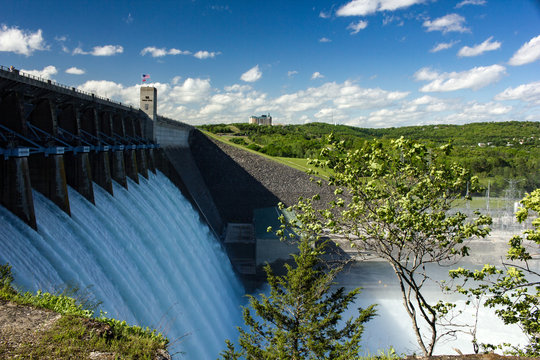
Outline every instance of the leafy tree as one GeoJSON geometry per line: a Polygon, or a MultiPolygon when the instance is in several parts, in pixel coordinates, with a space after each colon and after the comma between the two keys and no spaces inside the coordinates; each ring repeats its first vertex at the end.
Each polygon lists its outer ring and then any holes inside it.
{"type": "Polygon", "coordinates": [[[241,349],[237,351],[232,343],[227,341],[228,349],[221,354],[223,359],[343,359],[357,359],[360,348],[359,344],[363,330],[363,324],[375,315],[374,304],[365,309],[359,308],[359,316],[342,322],[342,314],[358,295],[359,288],[345,294],[343,287],[332,291],[333,282],[341,266],[327,268],[321,258],[325,250],[326,242],[312,242],[309,237],[303,237],[299,242],[299,253],[293,256],[296,267],[286,264],[286,276],[276,276],[268,264],[265,268],[270,289],[270,296],[261,294],[259,299],[249,294],[250,302],[249,307],[244,308],[243,315],[247,330],[240,328],[239,345],[241,349]]]}
{"type": "Polygon", "coordinates": [[[484,296],[488,296],[484,306],[496,309],[495,313],[502,319],[505,324],[517,324],[528,338],[529,344],[523,349],[514,348],[513,352],[524,355],[533,356],[540,356],[540,274],[537,268],[531,267],[530,261],[534,259],[530,249],[538,249],[540,242],[540,188],[524,197],[521,202],[523,206],[516,214],[518,221],[522,223],[535,212],[537,217],[532,220],[532,229],[525,230],[523,234],[513,236],[509,242],[509,248],[507,254],[507,261],[502,263],[502,268],[487,264],[480,270],[473,271],[461,268],[450,272],[451,277],[464,279],[465,283],[469,280],[479,281],[483,282],[478,287],[468,288],[463,284],[456,288],[459,292],[478,299],[484,296]]]}
{"type": "Polygon", "coordinates": [[[313,199],[301,200],[290,209],[296,212],[297,218],[289,222],[283,221],[282,227],[308,227],[315,233],[329,232],[347,238],[360,255],[367,253],[383,259],[390,264],[397,278],[405,310],[411,320],[418,344],[425,355],[431,355],[436,343],[445,333],[439,333],[441,317],[446,314],[450,305],[441,303],[430,303],[424,296],[423,288],[429,278],[425,265],[447,263],[469,254],[465,241],[473,237],[485,237],[489,232],[490,218],[477,214],[476,219],[467,220],[467,216],[453,209],[454,201],[465,197],[467,190],[474,191],[477,187],[477,177],[471,177],[466,169],[454,163],[446,161],[452,146],[446,145],[436,148],[429,148],[423,144],[401,138],[384,143],[378,141],[366,143],[361,150],[346,151],[341,143],[330,137],[329,146],[322,150],[322,159],[311,161],[315,166],[333,169],[334,176],[330,177],[329,185],[335,187],[335,197],[329,204],[318,204],[319,196],[315,195],[313,199]]]}

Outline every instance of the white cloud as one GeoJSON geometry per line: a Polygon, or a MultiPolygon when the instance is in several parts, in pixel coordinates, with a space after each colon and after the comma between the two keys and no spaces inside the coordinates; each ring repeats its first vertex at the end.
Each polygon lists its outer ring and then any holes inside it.
{"type": "Polygon", "coordinates": [[[288,71],[287,75],[288,77],[292,77],[297,74],[298,74],[298,71],[294,70],[290,71],[288,71]]]}
{"type": "Polygon", "coordinates": [[[322,11],[320,11],[319,16],[320,18],[327,19],[331,17],[331,11],[326,12],[322,11]]]}
{"type": "Polygon", "coordinates": [[[118,54],[123,53],[123,47],[119,45],[107,45],[103,46],[98,46],[94,47],[92,52],[91,53],[92,55],[97,56],[110,56],[118,54]]]}
{"type": "Polygon", "coordinates": [[[499,49],[501,46],[501,42],[495,41],[492,42],[493,37],[492,36],[480,44],[475,45],[472,47],[465,46],[460,49],[457,56],[464,57],[468,57],[477,56],[487,51],[491,51],[499,49]]]}
{"type": "Polygon", "coordinates": [[[446,116],[445,121],[447,123],[451,123],[460,124],[474,122],[497,121],[506,120],[509,114],[512,110],[512,106],[505,106],[495,102],[479,103],[474,101],[468,103],[463,106],[461,111],[455,112],[446,116]],[[501,116],[505,116],[502,119],[501,116]]]}
{"type": "Polygon", "coordinates": [[[199,59],[215,58],[218,55],[222,53],[218,52],[215,52],[201,51],[197,51],[193,56],[199,59]]]}
{"type": "Polygon", "coordinates": [[[211,84],[209,79],[187,78],[182,85],[177,85],[173,87],[170,93],[170,96],[172,100],[182,103],[200,103],[205,101],[208,97],[212,91],[211,84]]]}
{"type": "Polygon", "coordinates": [[[319,42],[324,43],[331,42],[331,40],[325,37],[323,37],[319,39],[319,42]]]}
{"type": "Polygon", "coordinates": [[[443,43],[438,43],[429,51],[433,53],[448,49],[454,46],[459,41],[451,41],[453,42],[443,43]]]}
{"type": "Polygon", "coordinates": [[[423,26],[426,27],[428,32],[433,31],[440,31],[444,33],[451,32],[468,32],[471,30],[465,26],[465,18],[457,14],[449,14],[442,17],[436,19],[432,21],[428,20],[424,21],[423,26]]]}
{"type": "Polygon", "coordinates": [[[460,8],[466,5],[484,5],[487,3],[486,0],[463,0],[454,7],[459,8],[460,8]]]}
{"type": "Polygon", "coordinates": [[[508,88],[503,91],[495,96],[495,100],[501,101],[502,100],[519,100],[532,103],[540,106],[540,81],[520,85],[514,88],[508,88]]]}
{"type": "Polygon", "coordinates": [[[323,76],[320,72],[314,72],[311,77],[312,80],[322,78],[324,78],[324,74],[323,76]]]}
{"type": "Polygon", "coordinates": [[[46,50],[47,48],[42,35],[42,30],[40,29],[33,33],[28,31],[23,31],[16,27],[9,28],[5,25],[2,25],[0,29],[0,51],[7,52],[12,52],[28,56],[32,55],[33,52],[37,50],[46,50]]]}
{"type": "Polygon", "coordinates": [[[241,80],[245,81],[246,82],[254,82],[258,80],[262,77],[262,73],[260,70],[258,65],[255,66],[241,75],[241,80]]]}
{"type": "Polygon", "coordinates": [[[38,77],[45,79],[52,79],[52,76],[58,73],[57,67],[50,65],[48,66],[47,66],[41,70],[29,70],[21,69],[21,73],[22,72],[38,77]]]}
{"type": "Polygon", "coordinates": [[[78,86],[78,89],[89,93],[93,93],[100,96],[108,98],[112,98],[120,96],[122,97],[118,100],[122,100],[124,87],[120,84],[118,84],[112,81],[100,80],[91,80],[86,82],[82,85],[78,86]]]}
{"type": "MultiPolygon", "coordinates": [[[[74,55],[85,55],[89,54],[89,53],[85,51],[79,46],[75,48],[72,53],[74,55]]],[[[67,48],[66,49],[67,51],[67,48]]]]}
{"type": "Polygon", "coordinates": [[[338,9],[336,13],[337,16],[363,16],[372,14],[378,11],[392,11],[411,6],[415,4],[419,4],[424,2],[424,0],[353,0],[338,9]]]}
{"type": "Polygon", "coordinates": [[[421,69],[415,73],[415,79],[422,81],[432,81],[424,86],[419,91],[426,92],[443,92],[454,91],[464,89],[471,89],[476,90],[498,81],[505,73],[506,68],[500,65],[490,65],[492,66],[480,67],[476,67],[466,71],[460,72],[442,73],[438,73],[428,68],[421,69]]]}
{"type": "Polygon", "coordinates": [[[182,77],[180,76],[175,76],[171,81],[172,84],[174,85],[178,84],[182,77]]]}
{"type": "Polygon", "coordinates": [[[530,41],[524,44],[512,57],[509,61],[509,64],[516,66],[527,64],[536,61],[540,59],[540,35],[538,35],[530,40],[530,41]]]}
{"type": "Polygon", "coordinates": [[[107,45],[103,46],[95,46],[92,51],[88,52],[83,50],[81,46],[79,46],[73,50],[72,55],[83,55],[104,56],[112,56],[118,54],[123,53],[124,50],[122,46],[118,45],[107,45]]]}
{"type": "Polygon", "coordinates": [[[367,27],[368,23],[367,21],[362,20],[358,21],[359,22],[348,24],[350,25],[346,28],[350,30],[351,30],[351,34],[356,34],[361,30],[365,29],[367,27]]]}
{"type": "Polygon", "coordinates": [[[143,56],[147,54],[149,54],[153,57],[162,57],[168,55],[188,55],[192,53],[189,51],[183,51],[178,49],[172,48],[168,50],[165,48],[158,48],[151,46],[143,49],[140,53],[143,56]]]}
{"type": "Polygon", "coordinates": [[[425,67],[427,68],[422,68],[419,70],[414,74],[414,78],[419,81],[431,81],[437,79],[439,75],[440,74],[430,68],[425,67]]]}
{"type": "Polygon", "coordinates": [[[68,74],[79,75],[85,74],[85,70],[77,68],[78,67],[71,67],[67,69],[64,71],[68,74]]]}

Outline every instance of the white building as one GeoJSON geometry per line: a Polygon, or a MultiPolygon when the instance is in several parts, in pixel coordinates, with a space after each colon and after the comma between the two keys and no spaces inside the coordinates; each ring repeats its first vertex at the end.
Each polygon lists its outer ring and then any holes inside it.
{"type": "Polygon", "coordinates": [[[266,125],[272,126],[272,118],[269,113],[268,115],[261,115],[260,117],[256,116],[250,116],[249,120],[249,124],[266,125]]]}

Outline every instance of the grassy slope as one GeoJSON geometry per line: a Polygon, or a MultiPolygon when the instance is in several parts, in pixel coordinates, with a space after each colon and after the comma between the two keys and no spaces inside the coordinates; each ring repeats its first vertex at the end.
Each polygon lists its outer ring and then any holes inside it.
{"type": "MultiPolygon", "coordinates": [[[[0,358],[25,358],[36,359],[49,358],[60,359],[87,358],[91,352],[114,353],[116,358],[127,359],[154,359],[159,350],[165,350],[168,344],[168,339],[161,334],[154,331],[136,326],[129,326],[126,322],[101,316],[97,318],[93,318],[93,311],[87,308],[72,297],[39,292],[35,294],[29,292],[21,293],[15,290],[11,285],[13,279],[10,265],[0,265],[0,299],[28,307],[27,316],[32,316],[32,308],[47,309],[62,315],[51,327],[39,332],[36,338],[29,341],[25,338],[16,346],[5,341],[0,342],[0,358]]],[[[10,333],[5,333],[1,336],[9,339],[10,333]]],[[[9,327],[2,330],[9,331],[9,327]]],[[[19,323],[15,322],[14,327],[19,323]]]]}

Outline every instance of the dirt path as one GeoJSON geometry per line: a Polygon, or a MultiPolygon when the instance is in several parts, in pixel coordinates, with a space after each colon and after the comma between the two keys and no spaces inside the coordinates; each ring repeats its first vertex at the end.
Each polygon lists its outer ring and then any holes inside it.
{"type": "Polygon", "coordinates": [[[51,328],[61,316],[53,311],[20,305],[0,299],[0,356],[3,358],[9,358],[11,353],[24,344],[35,344],[41,337],[42,332],[51,328]]]}

